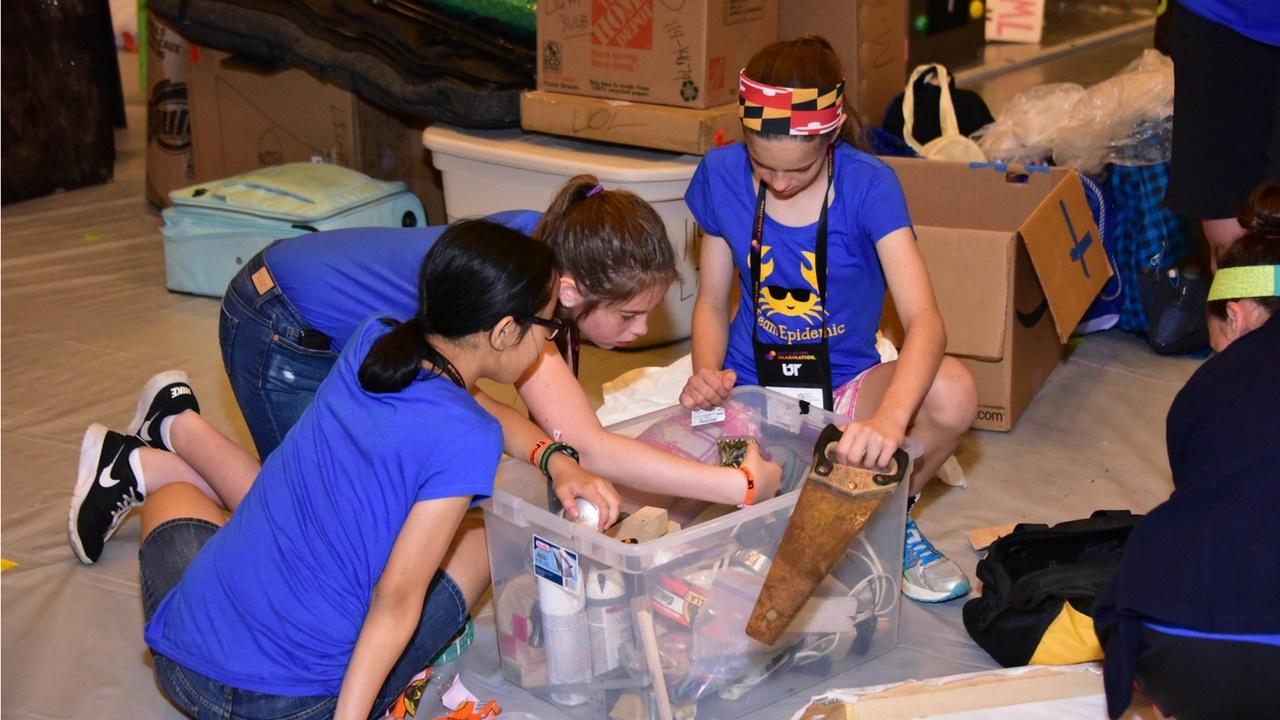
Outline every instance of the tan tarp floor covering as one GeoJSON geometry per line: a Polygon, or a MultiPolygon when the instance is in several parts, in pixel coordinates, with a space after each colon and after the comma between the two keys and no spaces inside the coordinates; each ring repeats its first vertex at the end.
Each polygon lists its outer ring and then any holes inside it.
{"type": "MultiPolygon", "coordinates": [[[[67,512],[83,430],[94,421],[119,429],[130,419],[140,386],[153,373],[176,366],[191,374],[206,417],[244,444],[249,442],[221,367],[217,338],[218,301],[166,292],[159,214],[143,200],[142,102],[131,92],[129,131],[120,131],[116,180],[110,184],[4,207],[2,235],[3,385],[2,556],[17,565],[2,572],[2,716],[8,720],[51,718],[145,719],[181,717],[157,689],[141,634],[142,617],[137,572],[138,521],[127,521],[95,567],[81,566],[67,544],[67,512]]],[[[1200,363],[1195,359],[1158,357],[1132,335],[1110,330],[1080,339],[1011,433],[971,432],[958,453],[969,487],[956,489],[935,482],[928,488],[916,514],[923,532],[971,573],[978,558],[965,537],[971,529],[1015,521],[1055,522],[1081,517],[1098,508],[1127,508],[1144,513],[1171,490],[1163,441],[1165,414],[1175,392],[1200,363]]],[[[961,623],[961,602],[932,606],[903,601],[898,648],[857,668],[747,716],[756,719],[788,717],[821,691],[990,669],[995,663],[967,637],[961,623]]],[[[503,681],[497,665],[491,600],[477,614],[478,637],[465,657],[464,683],[479,696],[547,720],[561,715],[550,705],[503,681]]],[[[586,351],[584,385],[599,403],[600,383],[634,366],[663,366],[688,351],[686,343],[637,352],[586,351]]]]}

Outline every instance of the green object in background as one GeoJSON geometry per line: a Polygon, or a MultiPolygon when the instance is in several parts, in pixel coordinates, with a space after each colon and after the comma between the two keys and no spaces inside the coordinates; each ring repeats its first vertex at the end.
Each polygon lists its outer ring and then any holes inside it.
{"type": "Polygon", "coordinates": [[[537,0],[418,0],[420,4],[437,7],[456,17],[469,18],[483,17],[496,19],[510,30],[531,39],[536,36],[537,0]]]}

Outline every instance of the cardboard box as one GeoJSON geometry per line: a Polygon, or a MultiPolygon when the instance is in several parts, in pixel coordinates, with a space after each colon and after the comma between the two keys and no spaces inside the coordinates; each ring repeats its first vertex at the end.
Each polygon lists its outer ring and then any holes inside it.
{"type": "Polygon", "coordinates": [[[538,91],[527,91],[521,95],[521,126],[526,131],[550,133],[582,140],[599,141],[688,154],[702,155],[712,148],[742,140],[742,129],[736,102],[703,110],[538,91]]]}
{"type": "MultiPolygon", "coordinates": [[[[1028,666],[910,681],[884,686],[833,690],[814,700],[794,720],[897,720],[926,720],[930,718],[1002,718],[1101,717],[1105,712],[1105,695],[1100,662],[1066,666],[1028,666]]],[[[1134,701],[1121,720],[1154,719],[1151,703],[1139,695],[1135,695],[1134,701]]]]}
{"type": "Polygon", "coordinates": [[[423,203],[430,223],[445,223],[442,183],[420,139],[427,120],[399,116],[368,103],[346,89],[297,68],[266,72],[230,63],[228,53],[201,47],[193,54],[187,72],[195,182],[206,182],[236,175],[265,166],[296,162],[326,162],[353,169],[379,180],[402,180],[423,203]]]}
{"type": "Polygon", "coordinates": [[[186,77],[191,46],[187,40],[152,15],[148,15],[146,21],[147,43],[146,63],[147,93],[146,196],[151,203],[163,208],[169,206],[168,193],[195,183],[192,155],[191,128],[186,77]]]}
{"type": "Polygon", "coordinates": [[[783,637],[769,647],[746,636],[744,627],[800,493],[793,491],[807,474],[821,430],[840,416],[800,406],[796,399],[757,387],[734,388],[723,420],[689,428],[688,412],[677,405],[609,426],[609,430],[712,464],[719,464],[718,438],[752,436],[783,468],[785,493],[742,509],[716,505],[679,531],[632,545],[549,512],[545,480],[529,463],[512,458],[499,466],[492,498],[484,507],[502,671],[506,678],[563,709],[557,716],[586,719],[696,717],[733,720],[880,656],[896,647],[907,483],[903,482],[879,505],[783,637]]]}
{"type": "Polygon", "coordinates": [[[1042,40],[1045,9],[1045,0],[988,0],[986,8],[985,37],[986,41],[998,41],[1037,44],[1042,40]]]}
{"type": "Polygon", "coordinates": [[[847,79],[846,91],[855,106],[872,125],[881,125],[886,110],[894,97],[904,90],[908,74],[906,59],[907,17],[906,0],[788,0],[780,5],[778,23],[778,38],[790,39],[809,34],[818,34],[828,39],[839,57],[847,79]]]}
{"type": "Polygon", "coordinates": [[[778,38],[778,0],[690,0],[680,3],[666,3],[659,0],[555,0],[537,3],[537,86],[539,90],[596,97],[704,109],[737,101],[737,74],[755,52],[778,38]]]}
{"type": "MultiPolygon", "coordinates": [[[[901,180],[920,247],[929,270],[948,336],[947,354],[958,357],[976,378],[980,404],[974,429],[1012,430],[1013,425],[1060,360],[1066,343],[1086,309],[1112,274],[1076,170],[1038,166],[1027,171],[998,164],[972,167],[965,163],[918,159],[886,158],[901,180]]],[[[900,326],[888,311],[884,322],[887,336],[900,339],[900,326]]]]}

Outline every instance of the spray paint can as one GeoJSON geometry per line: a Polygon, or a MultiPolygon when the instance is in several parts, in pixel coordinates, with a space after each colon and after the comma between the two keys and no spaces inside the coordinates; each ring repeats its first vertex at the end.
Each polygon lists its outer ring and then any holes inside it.
{"type": "Polygon", "coordinates": [[[623,574],[618,569],[595,569],[588,572],[586,578],[586,616],[588,624],[593,673],[598,676],[608,672],[620,665],[620,649],[627,643],[633,641],[633,627],[623,574]]]}
{"type": "MultiPolygon", "coordinates": [[[[585,605],[585,595],[577,554],[534,535],[534,566],[538,581],[538,595],[546,659],[548,685],[588,683],[591,679],[592,665],[585,605]]],[[[563,705],[580,705],[589,699],[586,694],[570,692],[550,692],[551,699],[563,705]]]]}

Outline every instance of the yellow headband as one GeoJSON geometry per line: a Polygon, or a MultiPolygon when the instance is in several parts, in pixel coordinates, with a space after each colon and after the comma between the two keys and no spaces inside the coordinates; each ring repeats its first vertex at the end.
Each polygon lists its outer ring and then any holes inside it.
{"type": "Polygon", "coordinates": [[[1217,270],[1208,295],[1208,301],[1249,298],[1272,297],[1280,295],[1280,265],[1259,265],[1224,268],[1217,270]]]}

